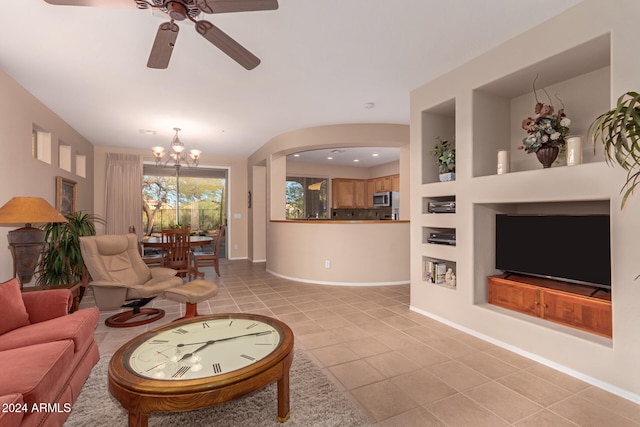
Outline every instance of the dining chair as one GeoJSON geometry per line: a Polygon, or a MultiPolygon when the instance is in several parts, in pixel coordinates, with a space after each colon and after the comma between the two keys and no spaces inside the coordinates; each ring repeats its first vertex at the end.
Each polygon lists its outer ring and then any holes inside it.
{"type": "MultiPolygon", "coordinates": [[[[160,251],[154,248],[152,253],[146,253],[143,243],[139,243],[139,247],[141,256],[143,261],[148,265],[161,266],[162,264],[161,260],[162,260],[160,251]]],[[[129,233],[137,234],[135,226],[129,226],[129,233]]]]}
{"type": "Polygon", "coordinates": [[[190,237],[190,227],[183,229],[162,229],[162,266],[176,270],[180,277],[190,277],[191,273],[191,260],[190,237]]]}
{"type": "Polygon", "coordinates": [[[213,245],[213,252],[202,252],[193,254],[193,259],[194,263],[192,276],[197,277],[204,277],[204,272],[200,271],[199,268],[205,266],[213,266],[217,275],[220,276],[219,265],[219,259],[220,245],[224,238],[225,229],[225,225],[221,225],[213,245]]]}

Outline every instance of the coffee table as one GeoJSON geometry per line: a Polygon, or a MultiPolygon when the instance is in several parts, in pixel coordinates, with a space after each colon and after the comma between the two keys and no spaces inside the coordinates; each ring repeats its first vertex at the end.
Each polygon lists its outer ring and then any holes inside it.
{"type": "Polygon", "coordinates": [[[287,324],[266,316],[238,313],[228,313],[181,320],[151,330],[129,341],[116,352],[110,362],[108,372],[108,385],[111,393],[129,413],[129,426],[144,427],[148,425],[149,413],[159,411],[185,411],[204,408],[233,400],[277,381],[278,422],[286,422],[289,417],[289,372],[293,357],[293,334],[287,324]]]}

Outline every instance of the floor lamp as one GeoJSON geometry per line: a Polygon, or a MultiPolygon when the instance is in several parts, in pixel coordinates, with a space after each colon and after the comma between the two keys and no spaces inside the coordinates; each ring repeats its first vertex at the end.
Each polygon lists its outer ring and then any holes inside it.
{"type": "Polygon", "coordinates": [[[18,278],[21,288],[32,279],[45,243],[45,231],[30,225],[37,223],[68,222],[66,218],[52,207],[48,202],[41,198],[29,197],[14,197],[0,208],[0,224],[7,225],[25,224],[24,227],[9,232],[8,237],[10,248],[14,261],[14,277],[18,278]]]}

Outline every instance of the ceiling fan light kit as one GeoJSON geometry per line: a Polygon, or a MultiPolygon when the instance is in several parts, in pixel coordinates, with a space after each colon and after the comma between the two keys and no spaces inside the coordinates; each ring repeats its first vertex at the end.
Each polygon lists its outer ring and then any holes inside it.
{"type": "Polygon", "coordinates": [[[161,24],[158,29],[146,67],[157,69],[167,69],[179,30],[178,26],[174,21],[183,21],[187,19],[195,24],[196,31],[208,41],[246,69],[251,70],[260,64],[260,59],[254,55],[228,35],[209,21],[196,19],[201,13],[210,14],[252,11],[274,10],[278,9],[278,0],[43,0],[48,3],[54,5],[110,7],[134,7],[140,9],[156,8],[167,14],[171,21],[161,24]]]}

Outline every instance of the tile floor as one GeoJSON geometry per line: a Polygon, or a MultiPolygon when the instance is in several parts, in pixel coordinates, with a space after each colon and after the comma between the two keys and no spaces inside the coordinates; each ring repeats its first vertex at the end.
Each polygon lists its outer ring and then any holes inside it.
{"type": "MultiPolygon", "coordinates": [[[[199,313],[250,312],[279,318],[293,329],[296,342],[361,409],[375,426],[465,426],[536,426],[608,426],[640,426],[640,406],[409,310],[409,286],[363,287],[339,287],[292,282],[266,273],[264,265],[243,261],[221,261],[220,291],[216,297],[199,305],[199,313]]],[[[166,310],[167,316],[149,325],[124,329],[107,328],[102,322],[95,333],[102,354],[111,354],[125,342],[149,328],[156,327],[181,316],[182,305],[158,297],[152,304],[166,310]]],[[[82,302],[82,306],[95,305],[90,292],[82,302]]],[[[205,279],[214,280],[213,269],[207,268],[205,279]]],[[[112,313],[101,313],[102,320],[112,313]]]]}

